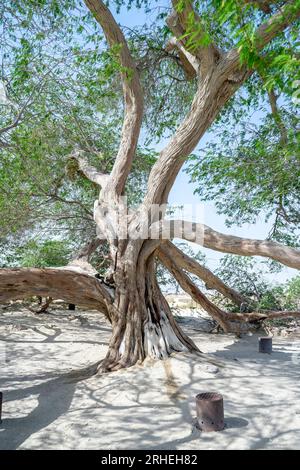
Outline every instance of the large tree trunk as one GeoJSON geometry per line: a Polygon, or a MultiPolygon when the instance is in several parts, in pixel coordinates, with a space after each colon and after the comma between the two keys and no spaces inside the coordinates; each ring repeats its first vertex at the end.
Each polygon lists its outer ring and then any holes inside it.
{"type": "MultiPolygon", "coordinates": [[[[112,319],[112,334],[107,355],[100,367],[101,371],[116,370],[122,367],[127,367],[142,361],[147,357],[155,359],[161,359],[165,358],[175,351],[199,351],[196,346],[183,332],[177,324],[166,300],[162,294],[156,280],[154,257],[152,253],[146,260],[142,253],[137,256],[138,246],[134,249],[133,244],[129,243],[125,252],[118,260],[114,275],[116,285],[112,319]]],[[[140,244],[139,240],[136,245],[140,244]]]]}

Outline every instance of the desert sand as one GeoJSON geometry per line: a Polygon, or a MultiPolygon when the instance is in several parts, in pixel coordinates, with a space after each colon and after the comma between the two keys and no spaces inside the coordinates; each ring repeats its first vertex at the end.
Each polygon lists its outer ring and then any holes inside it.
{"type": "Polygon", "coordinates": [[[4,396],[2,420],[0,427],[0,449],[162,449],[300,449],[300,335],[296,333],[286,337],[278,336],[273,338],[273,351],[271,355],[258,353],[258,334],[247,335],[239,339],[232,335],[208,334],[209,322],[195,309],[181,312],[180,323],[206,355],[202,357],[185,354],[176,354],[168,360],[156,362],[147,361],[144,365],[105,375],[92,375],[87,366],[93,365],[105,355],[111,329],[98,312],[77,310],[72,313],[58,306],[45,315],[35,315],[19,303],[0,311],[0,350],[1,370],[0,389],[4,396]],[[223,394],[226,426],[224,432],[202,433],[195,427],[195,394],[205,391],[217,391],[223,394]]]}

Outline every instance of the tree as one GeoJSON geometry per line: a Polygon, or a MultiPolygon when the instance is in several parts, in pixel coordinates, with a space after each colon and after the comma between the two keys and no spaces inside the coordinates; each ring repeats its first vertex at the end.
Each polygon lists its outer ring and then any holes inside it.
{"type": "MultiPolygon", "coordinates": [[[[168,356],[172,351],[197,351],[197,348],[176,323],[157,282],[155,267],[157,258],[167,267],[181,286],[213,316],[225,331],[229,331],[235,322],[266,317],[268,313],[235,314],[223,311],[206,298],[186,272],[192,272],[226,296],[238,303],[243,302],[243,298],[207,269],[182,253],[170,240],[175,237],[198,243],[213,250],[240,255],[268,257],[298,270],[300,265],[300,253],[297,249],[268,240],[252,240],[221,234],[202,224],[166,219],[165,214],[168,196],[176,177],[182,166],[202,137],[243,84],[254,75],[259,57],[264,58],[272,48],[272,43],[280,38],[285,41],[284,33],[300,18],[300,1],[277,2],[268,2],[268,9],[261,10],[261,2],[227,2],[213,1],[201,2],[197,12],[189,0],[173,0],[173,9],[167,19],[168,29],[173,35],[168,42],[167,51],[184,71],[185,77],[194,81],[195,92],[189,110],[152,166],[142,202],[127,213],[124,198],[126,186],[136,154],[144,113],[144,94],[135,50],[131,51],[131,42],[127,39],[107,6],[100,0],[86,0],[85,4],[103,31],[121,77],[124,100],[124,117],[119,145],[108,172],[106,167],[101,171],[88,160],[89,151],[77,146],[71,149],[71,158],[81,173],[100,189],[93,211],[98,239],[108,244],[110,265],[105,274],[105,283],[95,276],[95,269],[87,262],[92,248],[84,250],[85,255],[63,268],[33,269],[0,269],[0,300],[14,299],[33,294],[62,298],[69,302],[96,308],[105,314],[113,327],[107,355],[99,369],[106,371],[130,366],[146,357],[161,358],[168,356]],[[247,13],[250,19],[245,23],[247,13]]],[[[102,162],[99,156],[99,168],[102,162]]]]}
{"type": "MultiPolygon", "coordinates": [[[[272,283],[267,281],[265,276],[266,272],[265,266],[266,262],[259,263],[253,258],[242,257],[231,255],[226,255],[221,259],[217,274],[222,280],[230,285],[234,285],[237,290],[247,299],[251,300],[252,304],[259,310],[283,310],[286,308],[290,309],[291,305],[286,300],[285,285],[272,285],[272,283]]],[[[233,310],[237,312],[238,306],[233,304],[229,305],[226,298],[225,302],[225,307],[233,310]]],[[[224,303],[224,300],[219,297],[221,302],[224,303]]]]}

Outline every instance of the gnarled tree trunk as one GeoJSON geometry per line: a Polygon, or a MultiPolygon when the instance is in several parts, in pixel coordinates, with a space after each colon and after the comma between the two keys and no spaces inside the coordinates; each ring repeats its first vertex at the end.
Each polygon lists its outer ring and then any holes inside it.
{"type": "Polygon", "coordinates": [[[155,359],[161,359],[165,358],[175,351],[198,351],[197,347],[183,332],[177,324],[172,314],[169,306],[161,292],[156,280],[155,259],[153,252],[145,256],[147,243],[141,244],[140,240],[127,243],[124,253],[117,252],[117,261],[113,277],[116,284],[112,313],[112,334],[107,355],[101,366],[101,370],[115,370],[121,367],[128,367],[148,357],[155,359]]]}

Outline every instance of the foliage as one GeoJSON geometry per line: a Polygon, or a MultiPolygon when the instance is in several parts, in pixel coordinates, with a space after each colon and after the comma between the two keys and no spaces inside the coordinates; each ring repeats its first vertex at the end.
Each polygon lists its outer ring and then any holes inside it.
{"type": "Polygon", "coordinates": [[[264,104],[260,105],[260,110],[250,118],[253,111],[252,107],[247,114],[243,114],[244,107],[241,99],[235,121],[230,123],[225,120],[220,120],[214,131],[214,140],[201,150],[200,155],[191,157],[187,171],[191,176],[191,180],[197,183],[196,193],[205,201],[211,200],[215,202],[218,212],[227,215],[227,225],[250,223],[255,223],[260,215],[264,216],[265,220],[272,222],[273,228],[270,236],[278,241],[282,241],[288,244],[297,243],[297,230],[299,226],[300,192],[300,134],[296,130],[299,122],[295,108],[291,102],[282,106],[281,117],[287,141],[282,142],[282,130],[275,124],[273,114],[269,112],[264,104]]]}
{"type": "Polygon", "coordinates": [[[286,298],[290,309],[299,310],[300,308],[300,276],[296,276],[288,282],[287,283],[286,298]]]}
{"type": "MultiPolygon", "coordinates": [[[[118,146],[123,110],[122,93],[119,76],[118,47],[108,50],[101,31],[82,1],[64,0],[13,0],[8,7],[5,0],[0,3],[1,54],[0,146],[1,150],[0,171],[0,243],[2,247],[14,246],[14,252],[5,248],[10,259],[18,259],[17,247],[23,246],[22,235],[33,242],[40,257],[40,247],[52,240],[64,241],[74,250],[94,233],[92,208],[98,189],[68,164],[71,151],[77,146],[87,153],[90,162],[103,171],[111,170],[118,146]],[[11,244],[11,236],[18,245],[11,244]],[[2,130],[11,125],[11,130],[2,130]]],[[[281,35],[260,54],[254,30],[284,3],[276,1],[267,13],[259,8],[258,2],[246,2],[239,0],[206,0],[193,2],[201,20],[194,14],[189,15],[187,34],[183,39],[190,51],[214,41],[220,50],[237,47],[241,55],[241,63],[257,71],[219,116],[212,130],[210,143],[190,160],[188,171],[193,181],[198,183],[198,194],[204,200],[214,200],[219,212],[226,214],[228,224],[254,222],[262,215],[274,222],[271,237],[289,244],[297,244],[297,230],[299,222],[299,141],[297,107],[293,100],[293,84],[299,73],[299,46],[297,24],[281,35]],[[279,112],[271,113],[268,105],[270,92],[275,92],[279,112]],[[282,138],[283,126],[287,139],[282,138]]],[[[147,177],[157,155],[151,146],[171,134],[188,110],[197,84],[195,80],[187,83],[176,52],[167,52],[165,46],[172,35],[164,21],[170,10],[170,2],[161,4],[153,0],[131,0],[124,2],[118,0],[108,2],[118,12],[121,7],[143,9],[147,14],[152,12],[153,23],[147,20],[145,25],[124,29],[132,53],[137,63],[145,93],[144,142],[140,145],[126,189],[130,204],[138,204],[145,190],[147,177]]],[[[187,0],[179,0],[176,8],[182,11],[187,0]]],[[[295,0],[289,8],[297,8],[300,0],[295,0]]]]}
{"type": "MultiPolygon", "coordinates": [[[[221,260],[217,273],[223,281],[252,301],[256,310],[299,310],[300,278],[298,276],[284,283],[275,285],[266,279],[267,272],[263,265],[259,265],[258,261],[254,258],[236,256],[232,255],[226,255],[221,260]]],[[[230,310],[236,310],[235,306],[223,300],[220,296],[216,296],[216,300],[230,310]]]]}
{"type": "Polygon", "coordinates": [[[31,240],[28,244],[21,248],[19,248],[19,252],[21,252],[21,266],[26,267],[35,267],[39,268],[50,267],[57,267],[66,265],[68,263],[70,256],[70,247],[67,246],[65,242],[61,241],[50,240],[44,242],[40,244],[31,240]]]}
{"type": "Polygon", "coordinates": [[[6,243],[5,250],[2,250],[2,254],[0,257],[0,267],[16,267],[20,266],[25,267],[35,267],[39,268],[64,266],[69,262],[73,252],[73,248],[68,241],[54,240],[46,240],[42,242],[35,240],[34,241],[30,236],[29,239],[24,238],[17,240],[11,240],[10,243],[6,243]]]}
{"type": "MultiPolygon", "coordinates": [[[[108,51],[97,24],[81,2],[31,1],[12,1],[10,8],[6,8],[6,2],[0,3],[0,12],[2,23],[2,33],[0,58],[2,63],[0,82],[3,86],[4,101],[0,103],[0,145],[1,150],[0,171],[0,216],[1,220],[0,241],[4,247],[12,233],[16,239],[22,233],[41,243],[50,237],[67,239],[75,249],[95,234],[92,210],[94,200],[98,197],[98,188],[69,166],[69,156],[74,148],[79,147],[85,152],[90,162],[103,171],[110,171],[118,148],[123,109],[117,57],[118,51],[114,50],[108,51]],[[18,119],[18,124],[6,132],[1,130],[13,123],[18,119]]],[[[144,190],[148,173],[157,155],[150,147],[139,147],[132,172],[127,185],[127,193],[130,204],[138,204],[144,190]]]]}

